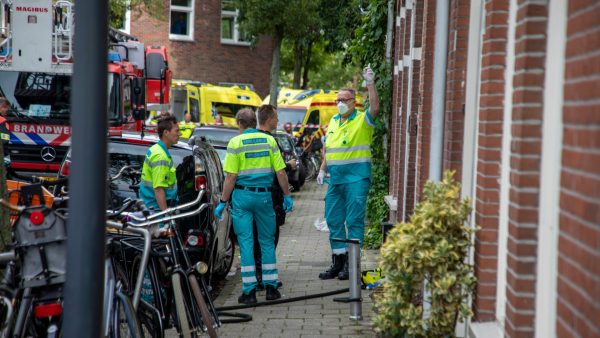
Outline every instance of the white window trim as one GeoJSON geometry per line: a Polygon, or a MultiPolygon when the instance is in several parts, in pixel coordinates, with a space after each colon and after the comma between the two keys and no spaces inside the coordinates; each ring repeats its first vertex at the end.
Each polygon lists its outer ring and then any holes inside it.
{"type": "MultiPolygon", "coordinates": [[[[229,17],[233,18],[234,22],[233,33],[233,39],[224,39],[222,36],[222,30],[220,32],[220,40],[222,44],[238,45],[243,46],[249,46],[252,44],[247,41],[240,41],[239,26],[238,22],[239,10],[234,11],[222,10],[221,13],[221,19],[224,17],[229,17]]],[[[222,29],[222,24],[220,28],[222,29]]]]}
{"type": "Polygon", "coordinates": [[[125,13],[124,27],[121,29],[118,30],[120,31],[127,34],[131,34],[131,10],[127,10],[125,13]]]}
{"type": "Polygon", "coordinates": [[[195,0],[190,0],[190,7],[178,6],[170,5],[169,16],[169,27],[168,25],[169,33],[169,39],[179,41],[194,41],[194,34],[195,12],[195,0]],[[187,35],[174,34],[170,33],[171,27],[171,11],[185,12],[189,13],[188,20],[189,30],[189,34],[187,35]]]}
{"type": "Polygon", "coordinates": [[[536,292],[535,337],[556,337],[556,331],[557,309],[556,305],[557,293],[558,249],[560,197],[561,153],[563,138],[563,92],[567,18],[568,9],[566,2],[559,0],[552,0],[549,4],[545,83],[544,84],[544,110],[542,130],[542,150],[540,187],[538,242],[538,254],[536,292]]]}

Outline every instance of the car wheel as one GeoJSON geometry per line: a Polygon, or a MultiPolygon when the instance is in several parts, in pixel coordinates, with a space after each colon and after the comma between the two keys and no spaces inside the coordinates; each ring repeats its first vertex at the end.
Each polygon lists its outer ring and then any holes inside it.
{"type": "Polygon", "coordinates": [[[219,257],[219,261],[213,261],[213,269],[211,275],[211,280],[222,280],[226,277],[230,270],[233,263],[233,259],[235,254],[235,242],[233,236],[233,230],[232,228],[227,238],[224,251],[219,255],[216,251],[216,247],[215,250],[214,257],[219,257]]]}

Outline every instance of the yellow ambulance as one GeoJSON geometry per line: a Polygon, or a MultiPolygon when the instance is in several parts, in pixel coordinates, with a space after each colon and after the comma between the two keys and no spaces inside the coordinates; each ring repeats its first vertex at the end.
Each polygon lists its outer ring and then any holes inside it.
{"type": "Polygon", "coordinates": [[[215,125],[215,119],[219,114],[222,118],[223,124],[227,126],[236,127],[235,116],[240,109],[248,107],[254,110],[261,105],[261,100],[258,94],[249,87],[241,85],[227,86],[219,86],[205,83],[174,80],[171,91],[171,109],[173,114],[177,117],[178,121],[183,120],[184,112],[190,112],[192,117],[192,121],[204,125],[215,125]]]}
{"type": "MultiPolygon", "coordinates": [[[[280,92],[277,106],[279,121],[279,129],[283,129],[284,125],[290,123],[296,136],[304,134],[310,135],[321,127],[325,129],[330,120],[337,112],[337,107],[335,102],[339,90],[325,90],[321,89],[303,90],[294,90],[283,88],[280,92]]],[[[363,108],[363,100],[361,96],[356,94],[357,106],[359,110],[363,108]]],[[[262,103],[268,103],[269,98],[268,95],[262,103]]]]}

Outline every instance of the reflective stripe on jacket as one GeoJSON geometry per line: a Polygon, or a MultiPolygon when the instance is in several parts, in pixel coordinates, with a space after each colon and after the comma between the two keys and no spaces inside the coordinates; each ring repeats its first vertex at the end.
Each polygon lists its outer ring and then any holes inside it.
{"type": "Polygon", "coordinates": [[[231,139],[228,144],[224,167],[224,172],[238,175],[236,184],[255,187],[268,187],[272,186],[274,173],[285,168],[285,164],[281,155],[276,141],[272,136],[259,132],[255,129],[247,129],[241,134],[231,139]]]}
{"type": "Polygon", "coordinates": [[[140,196],[148,208],[153,208],[158,209],[158,204],[154,192],[154,188],[164,188],[167,201],[172,201],[177,200],[177,189],[176,170],[174,166],[173,161],[168,150],[162,141],[161,141],[149,148],[144,161],[142,172],[140,187],[140,196]]]}

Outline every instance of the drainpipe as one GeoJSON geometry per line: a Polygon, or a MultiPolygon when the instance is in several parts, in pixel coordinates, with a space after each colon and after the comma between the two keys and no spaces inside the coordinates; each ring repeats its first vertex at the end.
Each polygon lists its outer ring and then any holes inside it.
{"type": "Polygon", "coordinates": [[[434,66],[433,83],[432,106],[431,139],[429,166],[429,179],[435,181],[440,181],[442,177],[443,157],[444,127],[445,98],[446,84],[446,70],[447,64],[448,42],[449,4],[449,0],[436,0],[436,7],[435,30],[434,55],[434,66]]]}

